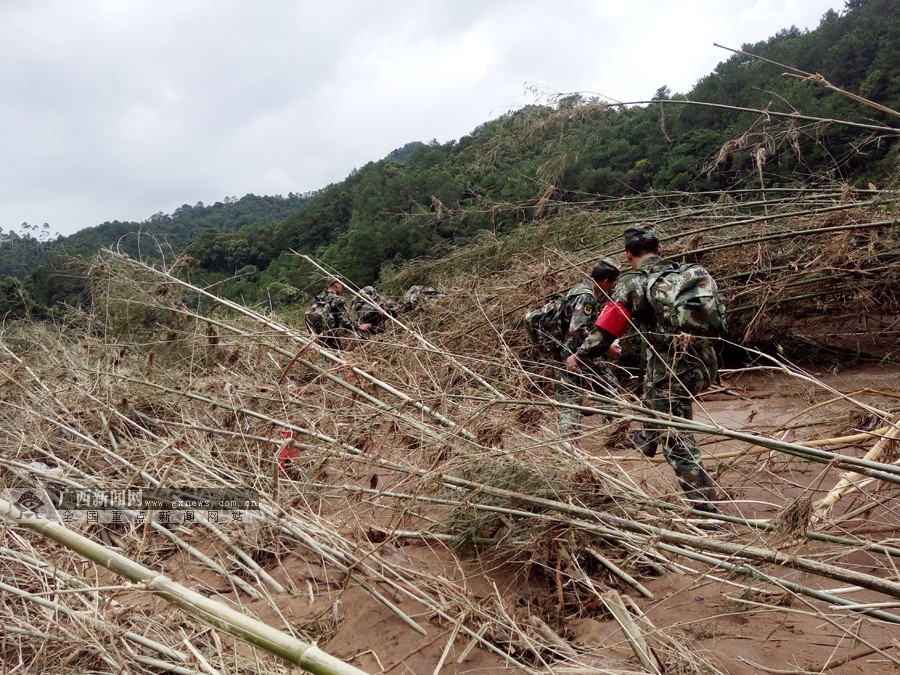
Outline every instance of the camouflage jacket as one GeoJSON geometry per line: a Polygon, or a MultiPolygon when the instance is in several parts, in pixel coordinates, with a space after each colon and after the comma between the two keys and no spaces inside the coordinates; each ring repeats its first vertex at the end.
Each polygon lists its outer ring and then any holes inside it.
{"type": "MultiPolygon", "coordinates": [[[[610,302],[621,304],[631,316],[631,321],[638,329],[649,344],[647,378],[658,379],[672,375],[678,376],[699,367],[708,373],[711,381],[715,380],[717,358],[710,341],[704,338],[692,338],[689,344],[676,346],[673,342],[674,336],[664,331],[660,326],[656,314],[647,297],[647,283],[650,274],[676,265],[657,256],[651,256],[641,261],[637,269],[624,273],[610,293],[610,302]]],[[[596,327],[577,350],[578,359],[586,362],[605,353],[617,337],[605,330],[596,327]]]]}
{"type": "Polygon", "coordinates": [[[334,325],[336,329],[342,328],[351,331],[355,331],[356,327],[351,318],[344,298],[333,291],[327,290],[315,298],[316,303],[320,303],[325,305],[330,313],[334,321],[334,325]]]}
{"type": "Polygon", "coordinates": [[[588,279],[578,284],[569,290],[565,298],[562,310],[562,323],[565,328],[563,336],[563,344],[561,357],[564,359],[575,352],[587,338],[596,323],[602,304],[596,300],[592,282],[588,279]]]}
{"type": "Polygon", "coordinates": [[[355,298],[352,302],[353,309],[356,313],[359,324],[371,324],[372,328],[380,328],[388,322],[385,313],[393,317],[397,316],[399,312],[399,306],[395,301],[384,299],[379,295],[370,287],[366,287],[360,291],[360,295],[368,298],[369,302],[360,297],[355,298]]]}

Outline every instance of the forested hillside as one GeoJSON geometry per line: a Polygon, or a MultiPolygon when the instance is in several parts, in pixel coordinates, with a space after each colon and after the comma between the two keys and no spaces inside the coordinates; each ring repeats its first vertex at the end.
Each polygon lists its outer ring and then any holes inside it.
{"type": "Polygon", "coordinates": [[[83,229],[67,237],[51,236],[49,223],[41,227],[24,223],[16,231],[0,232],[0,279],[9,278],[26,279],[26,289],[40,302],[47,305],[78,302],[84,283],[77,258],[85,258],[103,248],[110,248],[135,258],[177,254],[186,245],[204,235],[226,233],[241,229],[274,224],[310,201],[313,195],[292,194],[286,197],[246,195],[239,199],[232,196],[208,206],[200,202],[193,206],[185,204],[171,214],[159,213],[142,222],[114,221],[83,229]]]}
{"type": "MultiPolygon", "coordinates": [[[[121,246],[130,256],[161,256],[157,242],[124,234],[130,232],[164,232],[174,251],[182,249],[191,257],[193,279],[216,284],[219,293],[248,302],[292,302],[321,281],[296,253],[312,254],[359,285],[388,278],[399,265],[414,258],[439,256],[485,232],[502,234],[530,221],[560,217],[570,207],[633,209],[665,207],[689,199],[709,202],[722,197],[756,199],[770,191],[810,184],[883,185],[897,174],[897,115],[851,98],[835,88],[862,96],[889,109],[900,109],[900,4],[889,0],[851,0],[843,13],[828,12],[813,32],[789,28],[761,43],[742,47],[685,95],[660,87],[652,102],[614,107],[578,94],[526,107],[483,124],[457,141],[408,144],[387,157],[355,169],[344,181],[324,188],[306,201],[283,200],[283,212],[243,220],[230,209],[250,198],[227,205],[184,207],[171,216],[155,216],[145,223],[107,223],[69,238],[66,247],[121,246]]],[[[41,303],[62,303],[73,290],[53,282],[58,257],[34,272],[25,285],[41,303]]]]}
{"type": "Polygon", "coordinates": [[[312,195],[291,194],[286,197],[246,195],[241,198],[227,197],[221,202],[206,206],[200,201],[194,206],[185,204],[170,214],[156,213],[143,223],[113,221],[80,231],[64,239],[62,243],[66,247],[83,247],[95,250],[114,242],[117,249],[134,257],[153,254],[153,249],[161,247],[178,251],[205,231],[210,230],[220,233],[228,233],[244,228],[274,223],[281,220],[310,200],[312,195]],[[140,236],[129,236],[140,232],[152,240],[141,242],[140,236]]]}

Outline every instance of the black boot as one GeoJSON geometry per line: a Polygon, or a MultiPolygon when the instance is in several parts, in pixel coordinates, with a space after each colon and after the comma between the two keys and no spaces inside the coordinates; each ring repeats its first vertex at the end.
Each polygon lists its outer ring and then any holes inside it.
{"type": "Polygon", "coordinates": [[[692,501],[691,505],[694,510],[700,511],[706,513],[715,514],[719,514],[720,512],[715,504],[705,501],[692,501]]]}
{"type": "Polygon", "coordinates": [[[656,440],[652,441],[647,439],[642,432],[634,432],[628,436],[624,442],[624,447],[631,449],[636,449],[642,452],[646,457],[651,458],[655,456],[657,452],[658,444],[656,440]]]}

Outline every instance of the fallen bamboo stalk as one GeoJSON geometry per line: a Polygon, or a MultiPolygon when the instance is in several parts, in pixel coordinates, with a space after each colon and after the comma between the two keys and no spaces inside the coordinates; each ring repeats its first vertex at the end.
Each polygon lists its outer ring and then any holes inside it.
{"type": "MultiPolygon", "coordinates": [[[[820,516],[826,513],[849,491],[864,477],[861,473],[852,472],[844,475],[835,487],[823,498],[813,505],[820,516]]],[[[894,423],[864,457],[864,459],[872,461],[878,460],[891,445],[900,435],[900,417],[894,423]]]]}
{"type": "Polygon", "coordinates": [[[900,602],[877,602],[873,603],[864,603],[844,605],[832,605],[829,609],[843,609],[856,611],[864,609],[900,608],[900,602]]]}
{"type": "Polygon", "coordinates": [[[834,86],[818,73],[814,74],[783,64],[756,54],[714,43],[714,46],[736,54],[774,65],[792,71],[781,74],[785,77],[789,77],[820,85],[864,105],[871,107],[888,114],[900,117],[900,113],[892,109],[860,96],[834,86]]]}
{"type": "Polygon", "coordinates": [[[842,125],[858,128],[888,132],[892,135],[898,134],[898,130],[888,126],[867,124],[831,118],[821,118],[812,116],[768,110],[763,110],[715,103],[692,101],[684,99],[673,98],[664,100],[636,101],[615,105],[647,105],[651,104],[668,105],[691,105],[740,112],[754,113],[766,117],[779,117],[796,120],[802,120],[819,123],[818,122],[842,125]]]}
{"type": "Polygon", "coordinates": [[[51,635],[35,629],[27,629],[15,626],[4,624],[0,624],[0,634],[21,635],[38,638],[42,640],[51,641],[61,641],[65,639],[57,635],[51,635]]]}
{"type": "Polygon", "coordinates": [[[690,253],[695,255],[753,244],[795,237],[863,229],[892,226],[898,223],[896,219],[885,220],[862,223],[812,228],[804,230],[795,229],[739,240],[693,249],[690,253]]]}
{"type": "MultiPolygon", "coordinates": [[[[396,530],[376,530],[387,537],[399,539],[414,539],[427,541],[431,540],[452,543],[459,541],[460,537],[457,535],[436,533],[425,530],[416,531],[396,530]]],[[[501,542],[501,539],[483,537],[475,537],[469,540],[476,545],[495,546],[501,542]]]]}
{"type": "Polygon", "coordinates": [[[587,547],[583,549],[604,567],[615,575],[636,589],[640,594],[649,599],[655,599],[655,596],[631,575],[626,572],[607,558],[592,548],[587,547]]]}
{"type": "Polygon", "coordinates": [[[805,82],[811,82],[820,85],[829,90],[833,91],[854,101],[873,108],[881,112],[900,117],[900,112],[858,95],[847,91],[833,85],[818,73],[814,74],[805,74],[801,75],[793,73],[783,73],[783,76],[798,79],[805,82]]]}
{"type": "MultiPolygon", "coordinates": [[[[862,442],[886,433],[890,427],[882,427],[869,432],[865,432],[853,435],[823,439],[818,439],[806,441],[794,441],[795,445],[807,447],[825,447],[833,445],[848,445],[862,442]]],[[[771,448],[751,448],[702,456],[702,461],[711,461],[746,456],[750,456],[772,452],[771,448]]],[[[621,457],[622,461],[649,461],[658,464],[667,462],[664,458],[621,457]]]]}
{"type": "MultiPolygon", "coordinates": [[[[662,543],[660,548],[671,553],[701,562],[715,568],[719,567],[733,573],[737,573],[750,578],[768,582],[792,592],[836,605],[851,606],[856,603],[826,592],[814,589],[766,574],[754,568],[733,563],[682,547],[662,543]]],[[[890,623],[900,624],[900,616],[874,609],[861,609],[856,611],[890,623]]]]}
{"type": "Polygon", "coordinates": [[[0,498],[0,516],[55,541],[70,550],[136,583],[143,583],[149,591],[200,620],[317,675],[364,675],[363,671],[324,652],[317,647],[273,628],[256,619],[242,614],[221,602],[208,598],[161,575],[104,546],[66,528],[60,524],[24,513],[7,501],[0,498]]]}
{"type": "Polygon", "coordinates": [[[634,617],[626,607],[618,592],[614,590],[610,590],[601,594],[601,599],[609,610],[625,635],[628,642],[641,665],[646,669],[658,675],[662,675],[663,671],[660,664],[650,649],[634,617]]]}
{"type": "Polygon", "coordinates": [[[176,675],[207,675],[201,671],[174,664],[158,659],[136,655],[131,658],[136,662],[162,670],[165,674],[170,672],[176,675]]]}

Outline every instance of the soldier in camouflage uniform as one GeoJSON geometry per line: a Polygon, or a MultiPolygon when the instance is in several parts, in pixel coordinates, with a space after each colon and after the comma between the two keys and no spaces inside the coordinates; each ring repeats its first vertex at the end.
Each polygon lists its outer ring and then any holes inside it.
{"type": "Polygon", "coordinates": [[[355,333],[359,331],[367,332],[372,327],[367,323],[354,324],[347,309],[345,300],[342,296],[343,284],[339,279],[332,279],[324,292],[314,298],[311,309],[307,314],[307,327],[310,333],[317,334],[325,346],[334,349],[341,349],[340,333],[345,332],[355,333]],[[316,312],[324,313],[323,321],[325,327],[311,325],[311,316],[316,312]]]}
{"type": "Polygon", "coordinates": [[[386,314],[396,318],[399,312],[399,305],[394,301],[382,298],[376,291],[373,286],[364,286],[360,291],[360,297],[355,297],[352,302],[352,307],[360,324],[370,324],[368,335],[373,335],[382,330],[388,321],[386,314]]]}
{"type": "MultiPolygon", "coordinates": [[[[629,325],[636,325],[649,345],[643,391],[643,406],[658,412],[692,420],[692,397],[707,389],[717,377],[717,358],[709,339],[691,336],[686,345],[660,329],[659,321],[647,297],[647,282],[649,274],[675,264],[661,258],[661,246],[653,228],[644,224],[625,229],[625,249],[632,270],[624,274],[610,295],[610,301],[604,309],[593,331],[565,364],[571,370],[576,371],[593,357],[604,353],[617,337],[621,337],[629,325]]],[[[717,495],[715,483],[703,467],[700,450],[692,434],[664,427],[645,426],[643,432],[632,436],[630,445],[653,457],[659,442],[663,444],[665,458],[672,467],[680,485],[695,508],[715,514],[717,495]]]]}
{"type": "MultiPolygon", "coordinates": [[[[559,360],[564,361],[578,350],[593,328],[607,295],[617,281],[619,274],[618,266],[614,260],[604,257],[592,269],[591,276],[570,289],[566,295],[562,311],[562,321],[565,328],[559,360]]],[[[557,402],[580,405],[585,390],[592,390],[604,396],[616,396],[619,390],[617,382],[608,365],[598,358],[590,363],[586,373],[576,373],[563,368],[556,389],[557,402]]],[[[559,432],[564,438],[576,435],[581,429],[582,412],[569,408],[560,408],[559,432]]],[[[620,349],[617,344],[608,350],[606,355],[612,357],[618,356],[620,349]]]]}

